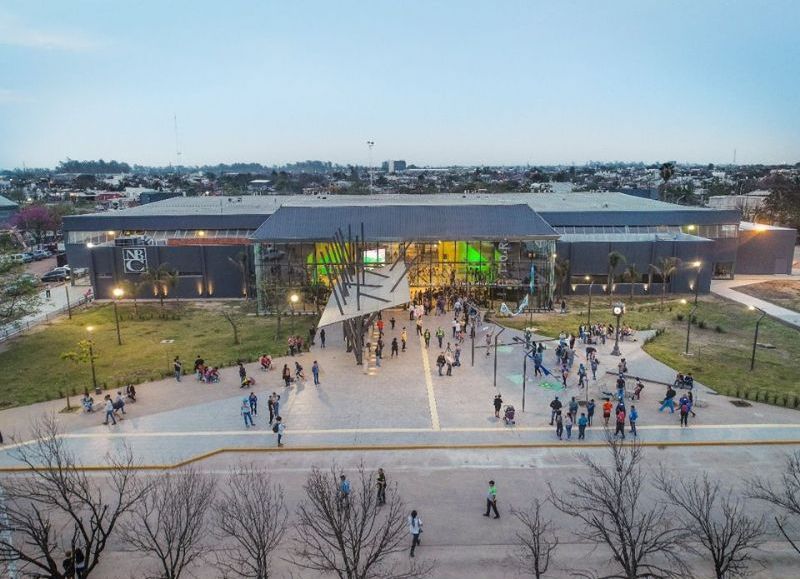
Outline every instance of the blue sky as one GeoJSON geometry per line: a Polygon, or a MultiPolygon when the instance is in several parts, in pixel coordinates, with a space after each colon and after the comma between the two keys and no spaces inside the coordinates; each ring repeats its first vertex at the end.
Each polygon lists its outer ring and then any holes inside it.
{"type": "Polygon", "coordinates": [[[173,114],[178,118],[180,147],[184,164],[249,161],[271,164],[310,159],[367,164],[367,139],[375,140],[374,161],[396,157],[420,164],[543,164],[622,160],[730,163],[736,147],[738,163],[800,162],[800,1],[677,0],[423,1],[412,0],[242,1],[3,0],[0,4],[0,167],[52,166],[60,160],[98,158],[164,165],[176,160],[173,114]]]}

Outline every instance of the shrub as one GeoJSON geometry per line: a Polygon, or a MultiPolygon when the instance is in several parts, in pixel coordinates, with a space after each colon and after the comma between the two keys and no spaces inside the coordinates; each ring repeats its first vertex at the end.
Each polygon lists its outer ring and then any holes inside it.
{"type": "Polygon", "coordinates": [[[698,325],[699,328],[704,329],[707,327],[705,320],[700,320],[697,325],[698,325]]]}
{"type": "Polygon", "coordinates": [[[676,320],[679,321],[683,321],[684,319],[684,314],[680,313],[676,314],[676,320]]]}
{"type": "Polygon", "coordinates": [[[715,332],[720,333],[724,333],[725,331],[720,325],[716,325],[715,328],[715,332]]]}

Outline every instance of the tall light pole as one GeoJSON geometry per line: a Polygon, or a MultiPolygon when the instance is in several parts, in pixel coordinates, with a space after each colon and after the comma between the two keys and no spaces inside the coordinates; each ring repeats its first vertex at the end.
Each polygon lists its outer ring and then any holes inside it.
{"type": "Polygon", "coordinates": [[[594,282],[589,275],[586,275],[584,279],[589,282],[589,298],[588,305],[587,322],[587,326],[591,327],[591,316],[592,294],[592,290],[594,282]]]}
{"type": "Polygon", "coordinates": [[[365,143],[368,145],[369,153],[369,175],[370,185],[369,187],[370,193],[373,193],[373,180],[374,176],[373,169],[373,159],[372,154],[374,145],[374,141],[369,140],[365,143]]]}
{"type": "Polygon", "coordinates": [[[621,356],[621,352],[619,348],[620,322],[622,316],[625,312],[625,305],[622,303],[615,303],[612,307],[612,314],[616,317],[615,332],[615,343],[611,355],[616,356],[621,356]]]}
{"type": "Polygon", "coordinates": [[[114,312],[115,318],[116,330],[118,341],[118,345],[122,345],[118,312],[117,303],[120,298],[124,295],[124,290],[121,288],[113,288],[112,293],[114,298],[113,301],[114,312]]]}
{"type": "MultiPolygon", "coordinates": [[[[688,316],[687,321],[687,327],[685,349],[685,355],[689,355],[690,334],[691,328],[692,320],[697,310],[698,305],[693,305],[688,316]]],[[[682,299],[681,302],[684,305],[688,303],[686,299],[682,299]]]]}
{"type": "Polygon", "coordinates": [[[90,325],[85,328],[89,336],[88,340],[89,348],[89,358],[92,376],[93,387],[96,394],[100,394],[97,384],[93,350],[93,343],[92,334],[94,327],[90,325]]]}
{"type": "Polygon", "coordinates": [[[696,270],[696,276],[692,288],[694,292],[694,306],[697,307],[698,303],[699,282],[701,267],[702,269],[702,261],[695,261],[691,264],[696,270]]]}
{"type": "Polygon", "coordinates": [[[299,297],[296,293],[292,293],[290,297],[291,317],[291,332],[293,336],[295,329],[294,315],[295,317],[295,304],[299,301],[299,297]]]}
{"type": "Polygon", "coordinates": [[[752,312],[756,310],[760,312],[760,315],[756,323],[753,343],[752,352],[751,358],[750,371],[754,370],[755,357],[760,324],[764,317],[767,315],[766,312],[754,306],[749,306],[749,308],[752,312]]]}

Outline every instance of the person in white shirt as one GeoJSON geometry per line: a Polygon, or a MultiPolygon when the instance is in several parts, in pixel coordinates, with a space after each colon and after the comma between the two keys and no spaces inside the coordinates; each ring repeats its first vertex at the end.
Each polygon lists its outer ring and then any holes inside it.
{"type": "Polygon", "coordinates": [[[418,515],[416,510],[413,510],[408,518],[409,526],[409,530],[412,537],[412,542],[410,556],[414,558],[415,547],[420,545],[420,535],[422,531],[422,522],[418,515]]]}

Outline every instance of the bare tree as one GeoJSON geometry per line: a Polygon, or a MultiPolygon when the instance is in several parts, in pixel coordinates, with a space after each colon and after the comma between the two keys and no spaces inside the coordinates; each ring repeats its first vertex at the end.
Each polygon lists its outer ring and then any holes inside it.
{"type": "Polygon", "coordinates": [[[160,474],[155,477],[149,490],[131,510],[130,517],[123,523],[123,534],[126,541],[137,551],[154,555],[158,559],[159,567],[158,574],[149,576],[160,579],[177,579],[202,553],[205,548],[203,540],[208,528],[206,515],[214,494],[214,481],[190,466],[179,471],[160,474]]]}
{"type": "Polygon", "coordinates": [[[782,513],[775,517],[776,525],[781,533],[795,551],[800,555],[800,545],[789,536],[789,519],[800,517],[800,450],[788,456],[785,469],[782,475],[780,484],[776,485],[771,481],[763,479],[750,480],[748,493],[749,497],[765,501],[778,508],[782,513]]]}
{"type": "Polygon", "coordinates": [[[541,502],[537,497],[526,510],[512,510],[512,515],[518,520],[523,529],[516,531],[518,549],[514,557],[519,568],[528,574],[540,579],[547,572],[559,542],[554,530],[552,521],[543,517],[541,502]]]}
{"type": "Polygon", "coordinates": [[[626,444],[609,436],[608,445],[612,460],[610,468],[603,466],[586,455],[579,457],[589,471],[585,477],[573,477],[568,484],[558,490],[550,486],[551,500],[558,509],[579,521],[578,536],[595,543],[599,542],[610,550],[612,562],[616,564],[618,570],[599,576],[604,578],[635,579],[643,578],[664,579],[686,576],[687,572],[685,565],[679,555],[681,548],[681,535],[668,516],[666,505],[651,502],[643,497],[646,480],[641,467],[643,451],[637,442],[626,444]]]}
{"type": "Polygon", "coordinates": [[[388,561],[391,555],[406,550],[405,540],[410,538],[406,523],[405,508],[396,491],[396,486],[387,492],[387,502],[382,506],[378,506],[375,476],[364,471],[363,464],[358,470],[358,476],[347,499],[340,497],[338,484],[340,471],[334,465],[328,473],[314,467],[304,486],[306,497],[297,507],[297,531],[289,561],[298,567],[322,573],[331,573],[342,579],[402,579],[428,576],[433,569],[433,563],[421,564],[413,563],[403,570],[388,561]]]}
{"type": "Polygon", "coordinates": [[[229,323],[232,328],[233,334],[233,341],[234,345],[240,345],[239,332],[239,320],[234,313],[232,313],[228,308],[224,308],[221,310],[221,314],[225,320],[229,323]]]}
{"type": "Polygon", "coordinates": [[[129,448],[125,447],[116,456],[106,455],[110,475],[106,481],[88,477],[80,468],[73,454],[66,450],[54,416],[45,416],[35,423],[32,431],[33,439],[15,448],[15,455],[29,471],[22,474],[4,477],[0,482],[0,490],[4,496],[0,521],[0,562],[17,564],[20,571],[29,576],[59,579],[66,576],[60,565],[66,551],[80,549],[85,555],[84,577],[90,575],[95,569],[121,517],[141,499],[147,488],[136,480],[134,458],[129,448]]]}
{"type": "Polygon", "coordinates": [[[267,473],[256,470],[249,466],[240,466],[228,476],[226,487],[213,505],[215,526],[214,536],[225,544],[215,553],[215,565],[226,578],[231,577],[258,579],[269,579],[272,554],[278,546],[285,530],[288,515],[281,486],[272,483],[267,473]]]}
{"type": "Polygon", "coordinates": [[[732,496],[732,492],[722,493],[719,482],[710,480],[707,474],[690,480],[675,480],[662,468],[655,484],[671,503],[681,505],[679,516],[683,522],[689,537],[696,538],[702,548],[696,546],[691,542],[687,542],[687,548],[698,554],[705,552],[710,555],[716,578],[721,579],[748,576],[750,563],[757,562],[753,557],[753,550],[759,548],[764,531],[764,518],[758,519],[752,518],[745,514],[743,501],[732,496]]]}

